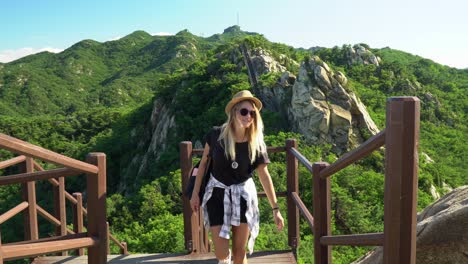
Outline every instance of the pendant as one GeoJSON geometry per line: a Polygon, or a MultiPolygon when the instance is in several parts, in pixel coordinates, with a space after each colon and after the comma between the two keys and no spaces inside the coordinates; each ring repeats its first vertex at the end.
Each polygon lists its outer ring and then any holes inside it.
{"type": "Polygon", "coordinates": [[[233,169],[237,169],[239,165],[236,161],[233,161],[231,165],[231,166],[233,169]]]}

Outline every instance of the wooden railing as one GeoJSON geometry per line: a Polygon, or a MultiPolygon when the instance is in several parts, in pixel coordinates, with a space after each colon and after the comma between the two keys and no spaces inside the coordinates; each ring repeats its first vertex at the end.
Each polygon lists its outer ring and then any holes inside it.
{"type": "Polygon", "coordinates": [[[51,253],[59,253],[66,256],[68,250],[75,250],[77,255],[84,255],[84,248],[88,248],[88,263],[105,263],[107,253],[109,253],[109,241],[114,241],[121,250],[121,254],[127,254],[126,243],[117,241],[109,232],[106,217],[106,158],[104,153],[90,153],[86,158],[86,162],[78,161],[6,135],[0,133],[0,148],[5,149],[21,155],[9,160],[0,162],[0,170],[17,164],[20,174],[0,176],[0,185],[21,184],[23,202],[4,213],[0,217],[0,225],[14,216],[22,212],[25,232],[24,241],[2,245],[0,236],[0,263],[6,260],[24,258],[51,253]],[[39,180],[48,180],[52,185],[54,214],[50,213],[36,203],[36,193],[35,182],[39,180]],[[82,194],[77,192],[72,195],[65,190],[65,177],[80,175],[85,173],[87,181],[87,209],[83,207],[82,194]],[[39,238],[38,221],[37,216],[38,214],[56,226],[55,237],[39,238]],[[71,201],[73,216],[73,230],[67,229],[66,206],[66,200],[71,201]],[[34,159],[38,159],[55,164],[62,167],[45,171],[34,159]],[[83,224],[83,216],[87,216],[88,223],[86,233],[83,224]]]}
{"type": "MultiPolygon", "coordinates": [[[[269,153],[281,151],[286,151],[287,167],[287,193],[278,195],[287,197],[288,237],[288,244],[295,253],[299,243],[299,223],[298,215],[300,211],[314,234],[314,263],[321,264],[331,264],[331,245],[373,246],[383,246],[384,251],[383,258],[383,264],[414,264],[416,257],[416,224],[419,128],[420,101],[415,97],[392,97],[387,100],[386,129],[372,137],[360,146],[344,155],[331,165],[324,162],[316,162],[312,164],[297,150],[297,144],[295,140],[287,140],[285,147],[268,148],[269,153]],[[331,235],[331,202],[330,177],[335,173],[345,168],[349,165],[365,157],[385,144],[384,233],[379,233],[344,235],[331,235]],[[298,161],[313,174],[313,216],[300,198],[298,184],[298,161]]],[[[190,208],[189,200],[183,197],[184,213],[184,231],[186,247],[191,253],[202,253],[210,251],[207,231],[203,226],[203,216],[201,212],[193,214],[190,208]]],[[[191,142],[180,142],[180,156],[183,191],[186,188],[192,163],[192,155],[202,154],[203,149],[192,150],[191,142]]]]}

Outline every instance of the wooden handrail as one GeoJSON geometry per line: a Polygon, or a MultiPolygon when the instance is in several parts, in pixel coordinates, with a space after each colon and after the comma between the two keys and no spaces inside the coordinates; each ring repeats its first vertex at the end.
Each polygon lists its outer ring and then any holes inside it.
{"type": "Polygon", "coordinates": [[[295,148],[291,148],[290,151],[301,163],[302,164],[312,173],[312,165],[308,159],[304,156],[295,148]]]}
{"type": "Polygon", "coordinates": [[[303,216],[304,216],[312,231],[314,230],[314,219],[312,215],[303,202],[299,196],[296,192],[292,192],[291,194],[293,199],[300,211],[303,216]]]}
{"type": "Polygon", "coordinates": [[[385,130],[382,131],[375,135],[369,139],[364,143],[357,148],[347,153],[340,158],[331,165],[326,168],[320,172],[320,177],[324,178],[328,177],[337,172],[343,169],[349,165],[367,156],[374,151],[385,144],[385,130]]]}
{"type": "Polygon", "coordinates": [[[25,201],[6,212],[1,215],[0,216],[0,225],[14,216],[19,213],[28,208],[28,202],[25,201]]]}
{"type": "Polygon", "coordinates": [[[25,161],[27,156],[21,155],[8,160],[2,161],[0,163],[0,169],[3,169],[17,164],[25,161]]]}
{"type": "Polygon", "coordinates": [[[69,168],[83,172],[95,174],[99,172],[97,166],[68,157],[54,152],[40,147],[4,134],[0,132],[0,147],[16,153],[36,158],[69,168]]]}
{"type": "Polygon", "coordinates": [[[52,178],[61,177],[73,176],[82,173],[73,169],[65,168],[57,168],[59,169],[54,169],[46,171],[40,171],[36,172],[24,173],[0,177],[0,186],[5,185],[21,183],[40,180],[44,180],[52,178]]]}
{"type": "Polygon", "coordinates": [[[339,245],[362,246],[382,246],[384,241],[384,233],[370,233],[368,234],[362,234],[346,235],[324,236],[320,237],[320,243],[323,245],[339,245]]]}
{"type": "Polygon", "coordinates": [[[2,245],[1,249],[4,260],[11,260],[24,258],[64,251],[79,248],[94,247],[100,244],[99,238],[95,237],[85,237],[83,238],[76,238],[46,242],[35,243],[31,243],[18,245],[7,245],[9,244],[2,245]]]}

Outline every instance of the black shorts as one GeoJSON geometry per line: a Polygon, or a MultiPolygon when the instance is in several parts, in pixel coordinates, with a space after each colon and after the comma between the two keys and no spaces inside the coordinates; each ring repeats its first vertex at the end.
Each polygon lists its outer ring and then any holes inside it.
{"type": "MultiPolygon", "coordinates": [[[[224,189],[215,187],[214,186],[211,198],[207,201],[206,206],[208,211],[208,215],[210,226],[214,226],[223,225],[224,213],[224,189]]],[[[241,197],[240,205],[241,209],[240,222],[243,223],[247,223],[246,216],[245,216],[247,208],[247,203],[245,199],[241,197]]]]}

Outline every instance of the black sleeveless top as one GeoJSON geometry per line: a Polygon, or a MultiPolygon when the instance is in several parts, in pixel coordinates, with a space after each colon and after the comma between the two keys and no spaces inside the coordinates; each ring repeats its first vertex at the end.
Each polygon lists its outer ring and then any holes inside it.
{"type": "Polygon", "coordinates": [[[232,164],[232,160],[226,158],[224,150],[224,144],[220,141],[218,139],[221,132],[221,127],[215,127],[209,131],[205,138],[206,142],[210,147],[209,155],[212,159],[213,166],[212,171],[213,176],[219,181],[228,186],[241,183],[251,178],[254,171],[260,164],[266,164],[270,163],[267,153],[258,153],[256,159],[252,165],[249,158],[249,150],[248,142],[236,143],[235,149],[236,151],[236,157],[235,161],[238,165],[237,168],[233,168],[232,164]]]}

